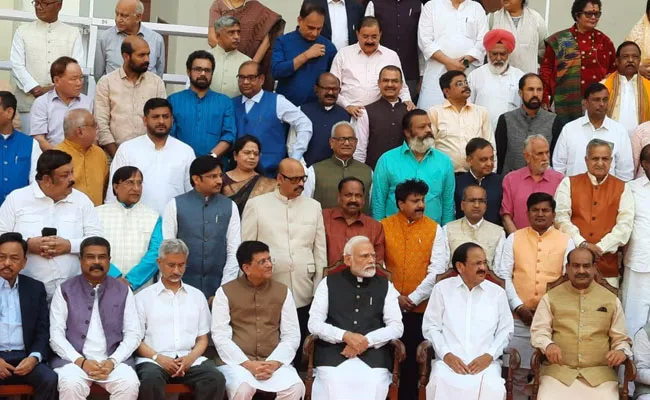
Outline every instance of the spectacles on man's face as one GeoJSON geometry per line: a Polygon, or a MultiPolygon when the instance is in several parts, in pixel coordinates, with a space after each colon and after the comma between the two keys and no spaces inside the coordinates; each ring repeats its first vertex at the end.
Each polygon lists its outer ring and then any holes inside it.
{"type": "Polygon", "coordinates": [[[281,173],[280,175],[286,180],[287,180],[292,184],[297,184],[306,182],[307,178],[306,174],[305,176],[290,177],[286,175],[281,173]]]}
{"type": "Polygon", "coordinates": [[[212,180],[222,179],[223,177],[223,173],[216,173],[214,174],[205,174],[201,175],[202,178],[206,178],[212,180]]]}
{"type": "Polygon", "coordinates": [[[31,3],[36,9],[38,7],[45,8],[56,3],[58,3],[62,0],[47,1],[47,2],[43,0],[35,0],[31,1],[31,3]]]}
{"type": "Polygon", "coordinates": [[[257,75],[237,75],[237,79],[242,82],[247,81],[252,82],[257,80],[260,75],[259,74],[257,75]]]}
{"type": "Polygon", "coordinates": [[[204,73],[207,75],[212,74],[213,70],[211,68],[193,67],[191,69],[192,72],[199,74],[199,75],[204,73]]]}
{"type": "Polygon", "coordinates": [[[487,204],[487,201],[485,199],[477,198],[471,198],[467,199],[463,199],[462,201],[470,204],[477,205],[482,205],[487,204]]]}
{"type": "Polygon", "coordinates": [[[342,144],[346,142],[352,144],[359,142],[357,141],[359,140],[355,137],[332,137],[331,139],[335,141],[339,144],[342,144]]]}
{"type": "Polygon", "coordinates": [[[595,18],[597,19],[601,17],[602,16],[602,12],[598,11],[594,12],[588,11],[587,11],[579,13],[581,14],[588,18],[595,18]]]}
{"type": "Polygon", "coordinates": [[[127,188],[142,187],[143,183],[143,181],[141,180],[134,180],[130,179],[128,180],[120,182],[125,185],[127,188]]]}
{"type": "Polygon", "coordinates": [[[463,87],[468,86],[468,81],[466,80],[459,80],[461,81],[456,81],[454,84],[455,87],[463,87]]]}

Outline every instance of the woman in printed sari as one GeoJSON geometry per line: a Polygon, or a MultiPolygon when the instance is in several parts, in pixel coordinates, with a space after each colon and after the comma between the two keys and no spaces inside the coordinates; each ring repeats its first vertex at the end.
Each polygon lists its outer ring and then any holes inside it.
{"type": "Polygon", "coordinates": [[[625,40],[634,42],[641,48],[642,56],[642,60],[639,69],[639,73],[647,79],[650,79],[650,0],[647,1],[645,13],[632,29],[631,31],[625,40]]]}
{"type": "Polygon", "coordinates": [[[222,194],[228,197],[236,203],[241,217],[247,201],[253,197],[273,191],[277,185],[276,180],[260,175],[257,170],[261,152],[261,148],[259,140],[255,137],[251,135],[244,135],[237,140],[233,147],[233,155],[235,168],[223,174],[222,194]]]}
{"type": "Polygon", "coordinates": [[[582,107],[583,91],[593,83],[599,82],[616,69],[615,63],[616,53],[613,43],[605,34],[595,29],[602,14],[602,7],[601,0],[575,0],[572,7],[571,12],[575,23],[571,28],[560,31],[546,39],[546,51],[541,65],[540,72],[544,86],[544,105],[547,107],[554,103],[556,114],[568,122],[584,115],[582,107]]]}

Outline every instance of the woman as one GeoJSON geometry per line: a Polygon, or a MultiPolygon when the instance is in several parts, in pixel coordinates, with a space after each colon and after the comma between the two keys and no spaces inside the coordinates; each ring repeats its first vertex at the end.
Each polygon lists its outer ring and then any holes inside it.
{"type": "Polygon", "coordinates": [[[546,40],[546,51],[541,65],[540,72],[544,86],[544,105],[547,107],[554,102],[556,114],[568,121],[576,119],[584,115],[582,107],[582,98],[585,89],[593,83],[599,82],[612,72],[616,71],[615,61],[616,51],[612,42],[605,34],[595,29],[602,14],[602,7],[601,0],[575,0],[572,7],[571,12],[575,23],[571,28],[555,33],[546,40]]]}
{"type": "Polygon", "coordinates": [[[509,58],[509,64],[521,70],[525,73],[537,73],[538,69],[538,63],[544,55],[545,46],[544,41],[547,34],[547,30],[545,22],[542,16],[536,11],[527,6],[527,0],[502,0],[503,8],[489,15],[489,19],[490,29],[498,28],[507,30],[513,33],[516,39],[516,45],[515,49],[509,58]]]}
{"type": "Polygon", "coordinates": [[[216,47],[217,39],[214,24],[217,19],[224,15],[231,15],[240,21],[241,32],[238,50],[260,64],[266,78],[264,86],[265,90],[272,91],[274,83],[270,75],[270,69],[271,47],[277,37],[283,34],[285,22],[279,15],[256,0],[215,0],[210,9],[209,14],[208,41],[211,47],[216,47]]]}
{"type": "Polygon", "coordinates": [[[250,198],[273,191],[277,186],[276,180],[264,177],[257,172],[261,149],[260,141],[255,137],[251,135],[244,135],[235,142],[233,149],[233,155],[235,168],[227,172],[223,177],[222,194],[227,196],[237,204],[241,216],[246,203],[250,198]]]}
{"type": "Polygon", "coordinates": [[[641,48],[642,54],[642,61],[638,71],[646,78],[650,80],[650,0],[647,1],[646,8],[646,12],[632,29],[630,33],[625,40],[635,42],[641,48]]]}

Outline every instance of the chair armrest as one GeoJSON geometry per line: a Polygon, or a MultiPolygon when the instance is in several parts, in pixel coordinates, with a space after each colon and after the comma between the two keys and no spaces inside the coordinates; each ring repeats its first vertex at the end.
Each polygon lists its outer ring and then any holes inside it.
{"type": "Polygon", "coordinates": [[[392,340],[390,343],[393,348],[394,354],[394,358],[400,363],[404,361],[406,357],[406,352],[405,345],[400,340],[396,339],[397,340],[392,340]]]}
{"type": "Polygon", "coordinates": [[[637,375],[637,369],[635,364],[633,360],[629,357],[625,360],[624,365],[624,377],[628,382],[632,382],[636,379],[637,375]]]}
{"type": "Polygon", "coordinates": [[[543,362],[546,361],[546,357],[543,352],[539,349],[536,349],[532,357],[530,362],[531,370],[539,372],[540,369],[543,362]]]}
{"type": "Polygon", "coordinates": [[[503,353],[505,354],[503,355],[509,355],[508,366],[509,369],[514,371],[515,370],[519,369],[521,364],[521,358],[519,352],[514,348],[509,348],[511,347],[504,349],[503,353]]]}
{"type": "Polygon", "coordinates": [[[303,345],[303,355],[307,356],[308,357],[312,355],[314,350],[315,342],[317,338],[316,336],[309,334],[305,339],[303,345]]]}

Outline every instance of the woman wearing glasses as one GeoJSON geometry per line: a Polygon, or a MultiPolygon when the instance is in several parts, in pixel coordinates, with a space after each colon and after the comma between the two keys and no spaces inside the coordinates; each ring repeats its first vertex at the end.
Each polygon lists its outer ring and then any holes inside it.
{"type": "Polygon", "coordinates": [[[575,23],[571,28],[560,31],[547,38],[545,55],[541,65],[540,74],[544,84],[544,100],[543,104],[547,107],[554,104],[557,115],[564,118],[567,122],[581,117],[584,113],[582,106],[583,93],[586,87],[593,83],[599,82],[612,72],[616,71],[615,63],[616,51],[611,39],[595,28],[602,14],[602,7],[601,0],[574,0],[571,11],[575,23]]]}
{"type": "Polygon", "coordinates": [[[625,40],[635,42],[641,48],[642,56],[642,61],[638,71],[646,78],[650,80],[650,0],[647,1],[645,13],[633,28],[625,40]]]}

